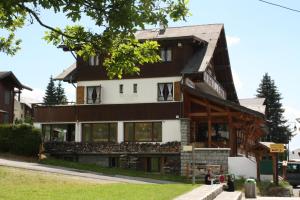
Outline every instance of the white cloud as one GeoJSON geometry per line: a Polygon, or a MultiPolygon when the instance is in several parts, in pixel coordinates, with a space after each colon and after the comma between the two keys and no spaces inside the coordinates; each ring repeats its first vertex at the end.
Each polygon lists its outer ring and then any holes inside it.
{"type": "Polygon", "coordinates": [[[243,83],[242,83],[240,78],[238,74],[235,70],[232,69],[232,74],[235,86],[237,90],[241,90],[243,86],[243,83]]]}
{"type": "Polygon", "coordinates": [[[35,88],[33,88],[33,91],[25,90],[23,90],[21,94],[21,98],[23,99],[28,103],[39,103],[43,102],[43,99],[45,92],[43,89],[35,88]]]}
{"type": "Polygon", "coordinates": [[[227,43],[228,47],[231,47],[240,43],[240,38],[235,36],[226,36],[227,43]]]}
{"type": "Polygon", "coordinates": [[[75,96],[76,88],[71,84],[66,84],[68,83],[64,84],[63,83],[64,90],[65,88],[65,93],[69,102],[75,102],[76,97],[75,96]]]}

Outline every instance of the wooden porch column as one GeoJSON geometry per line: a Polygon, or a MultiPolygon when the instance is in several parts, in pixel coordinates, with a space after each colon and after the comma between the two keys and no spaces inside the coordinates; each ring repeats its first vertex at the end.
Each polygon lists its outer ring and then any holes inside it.
{"type": "Polygon", "coordinates": [[[236,156],[236,136],[235,138],[236,134],[235,131],[233,127],[232,118],[230,111],[227,109],[228,122],[229,134],[229,148],[231,149],[230,152],[230,156],[236,156]]]}
{"type": "Polygon", "coordinates": [[[191,123],[191,133],[190,140],[193,144],[196,140],[196,121],[192,120],[191,123]]]}
{"type": "Polygon", "coordinates": [[[184,104],[183,108],[184,106],[183,113],[184,117],[188,118],[189,116],[190,111],[191,113],[191,104],[190,97],[185,91],[183,96],[184,98],[184,103],[182,104],[184,104]]]}
{"type": "Polygon", "coordinates": [[[257,166],[257,180],[260,182],[261,181],[260,176],[260,162],[262,157],[260,153],[256,152],[256,157],[255,155],[257,166]]]}
{"type": "Polygon", "coordinates": [[[165,158],[164,157],[160,157],[160,172],[161,174],[165,174],[164,168],[165,162],[165,158]]]}
{"type": "Polygon", "coordinates": [[[211,148],[212,140],[212,127],[211,112],[211,108],[209,104],[207,104],[208,121],[208,148],[211,148]]]}

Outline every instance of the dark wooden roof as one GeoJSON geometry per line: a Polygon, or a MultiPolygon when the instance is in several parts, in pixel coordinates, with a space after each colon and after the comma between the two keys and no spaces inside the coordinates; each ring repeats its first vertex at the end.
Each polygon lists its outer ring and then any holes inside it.
{"type": "MultiPolygon", "coordinates": [[[[206,25],[183,26],[179,27],[168,27],[162,31],[158,28],[153,29],[149,29],[137,31],[135,35],[138,40],[155,40],[159,41],[164,40],[174,40],[174,41],[186,39],[193,40],[200,44],[198,50],[194,54],[190,60],[182,67],[181,74],[203,73],[211,63],[214,67],[217,81],[220,83],[225,90],[227,95],[227,99],[234,102],[239,103],[235,87],[233,80],[227,45],[225,34],[224,25],[222,24],[208,24],[206,25]]],[[[70,82],[69,77],[76,71],[76,67],[69,71],[70,68],[58,76],[60,80],[70,82]]]]}
{"type": "Polygon", "coordinates": [[[31,88],[22,84],[16,77],[13,73],[14,72],[8,71],[3,71],[1,72],[0,73],[0,81],[5,80],[7,79],[12,81],[16,88],[23,89],[32,90],[31,88]]]}

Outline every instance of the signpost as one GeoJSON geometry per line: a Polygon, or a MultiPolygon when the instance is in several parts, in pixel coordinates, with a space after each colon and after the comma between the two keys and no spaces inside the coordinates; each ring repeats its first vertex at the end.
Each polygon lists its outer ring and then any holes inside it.
{"type": "Polygon", "coordinates": [[[270,144],[270,152],[273,153],[283,153],[285,151],[284,144],[270,144]]]}
{"type": "Polygon", "coordinates": [[[283,153],[285,151],[284,144],[270,144],[270,153],[275,153],[275,174],[274,172],[275,178],[275,184],[278,185],[278,153],[283,153]]]}

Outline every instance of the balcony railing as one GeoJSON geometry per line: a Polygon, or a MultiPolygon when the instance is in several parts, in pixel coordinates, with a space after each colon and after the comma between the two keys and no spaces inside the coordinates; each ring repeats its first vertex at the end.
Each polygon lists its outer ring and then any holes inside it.
{"type": "Polygon", "coordinates": [[[207,84],[218,93],[218,95],[222,97],[223,99],[227,99],[226,98],[227,95],[225,91],[218,81],[208,73],[206,72],[204,72],[203,75],[203,81],[207,84]]]}

